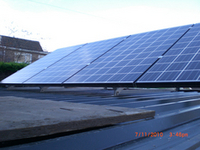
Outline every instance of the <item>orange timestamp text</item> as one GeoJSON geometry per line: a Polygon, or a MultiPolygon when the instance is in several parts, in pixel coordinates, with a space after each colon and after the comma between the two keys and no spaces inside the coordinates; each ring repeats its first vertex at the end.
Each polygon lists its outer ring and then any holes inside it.
{"type": "Polygon", "coordinates": [[[170,132],[169,135],[171,137],[175,136],[178,137],[183,137],[181,138],[185,137],[188,137],[188,133],[184,133],[178,132],[174,133],[170,132]]]}
{"type": "Polygon", "coordinates": [[[163,133],[161,132],[135,132],[135,136],[138,137],[163,137],[163,133]]]}
{"type": "MultiPolygon", "coordinates": [[[[135,132],[135,136],[138,137],[163,137],[163,132],[135,132]]],[[[169,137],[174,137],[172,136],[180,137],[184,138],[182,137],[188,137],[188,133],[184,133],[178,132],[175,133],[169,132],[169,137]]]]}

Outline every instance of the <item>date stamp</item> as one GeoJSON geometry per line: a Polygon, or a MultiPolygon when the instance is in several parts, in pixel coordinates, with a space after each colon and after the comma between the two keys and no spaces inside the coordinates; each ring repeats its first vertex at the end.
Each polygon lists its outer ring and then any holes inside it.
{"type": "Polygon", "coordinates": [[[161,132],[135,132],[135,136],[138,137],[163,137],[163,133],[161,132]]]}
{"type": "MultiPolygon", "coordinates": [[[[163,137],[163,132],[135,132],[135,137],[163,137]]],[[[184,137],[188,137],[188,133],[176,132],[177,133],[169,132],[169,137],[182,137],[182,138],[184,137]]]]}

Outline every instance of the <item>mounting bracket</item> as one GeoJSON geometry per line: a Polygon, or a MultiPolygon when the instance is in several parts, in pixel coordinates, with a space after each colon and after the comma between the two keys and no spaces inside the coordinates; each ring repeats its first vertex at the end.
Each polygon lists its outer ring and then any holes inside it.
{"type": "Polygon", "coordinates": [[[118,96],[121,92],[121,90],[122,92],[124,88],[121,88],[113,87],[114,91],[114,96],[118,96]]]}
{"type": "Polygon", "coordinates": [[[46,86],[40,86],[42,87],[38,87],[40,88],[40,92],[44,92],[48,90],[47,89],[50,87],[46,86]]]}

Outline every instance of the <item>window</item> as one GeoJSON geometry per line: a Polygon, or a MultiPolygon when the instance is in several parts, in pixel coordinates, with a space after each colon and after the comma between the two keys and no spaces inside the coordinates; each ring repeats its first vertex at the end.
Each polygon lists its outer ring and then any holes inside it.
{"type": "Polygon", "coordinates": [[[31,63],[32,61],[32,54],[28,53],[19,52],[15,52],[15,62],[22,63],[31,63]]]}
{"type": "Polygon", "coordinates": [[[45,56],[43,55],[38,55],[38,59],[42,58],[43,57],[45,56]]]}
{"type": "Polygon", "coordinates": [[[1,49],[0,51],[0,55],[1,57],[4,53],[1,49]]]}

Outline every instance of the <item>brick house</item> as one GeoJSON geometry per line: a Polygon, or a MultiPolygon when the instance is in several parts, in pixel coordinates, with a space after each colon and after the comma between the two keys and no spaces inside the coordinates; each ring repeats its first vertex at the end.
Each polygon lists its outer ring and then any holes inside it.
{"type": "Polygon", "coordinates": [[[12,37],[4,36],[0,35],[0,61],[3,62],[10,62],[27,63],[31,63],[48,54],[48,52],[44,52],[39,42],[38,41],[34,41],[22,39],[12,37]]]}

